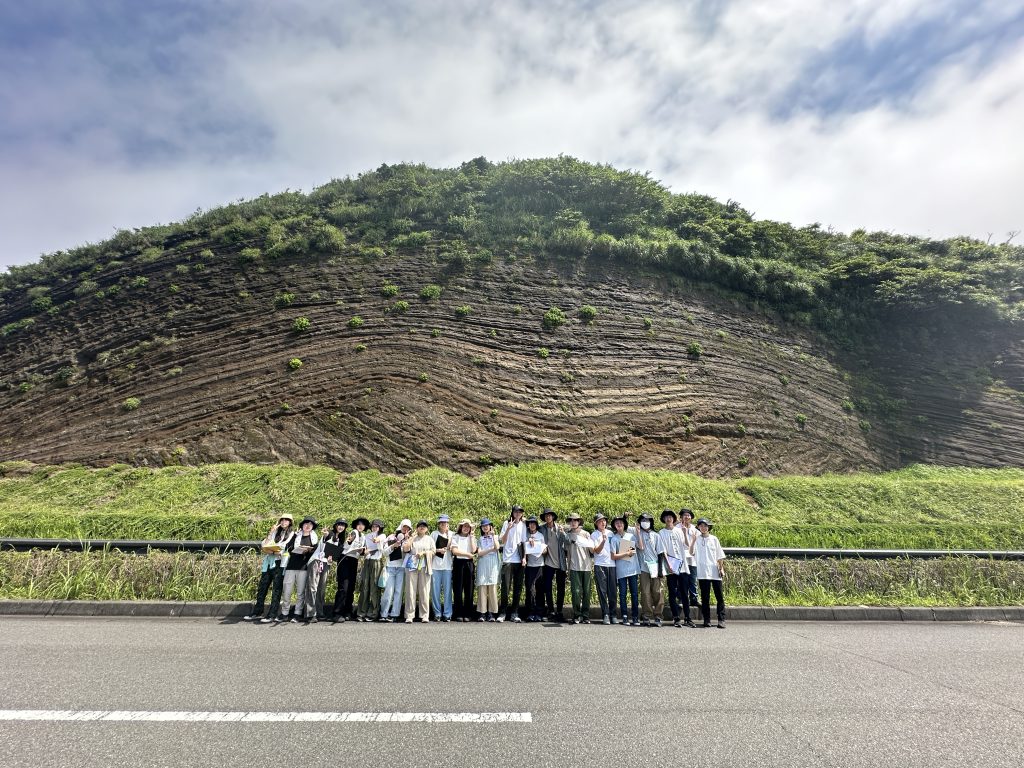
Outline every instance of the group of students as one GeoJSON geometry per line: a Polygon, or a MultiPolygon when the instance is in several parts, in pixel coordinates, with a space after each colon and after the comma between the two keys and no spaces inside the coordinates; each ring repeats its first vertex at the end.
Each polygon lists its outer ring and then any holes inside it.
{"type": "Polygon", "coordinates": [[[725,554],[708,518],[694,521],[691,509],[661,512],[662,529],[655,531],[653,515],[643,513],[631,527],[626,516],[595,515],[593,532],[585,529],[580,514],[569,514],[563,526],[552,509],[545,508],[539,517],[524,517],[524,509],[516,504],[498,531],[488,517],[481,520],[478,535],[473,522],[465,518],[452,530],[448,515],[439,516],[434,532],[426,520],[404,520],[389,534],[382,519],[336,520],[327,533],[319,536],[315,519],[305,517],[296,530],[292,515],[283,514],[262,543],[263,556],[255,606],[244,620],[262,622],[372,621],[397,622],[404,615],[404,622],[425,621],[535,622],[564,620],[566,580],[571,592],[572,624],[590,623],[591,591],[595,585],[604,624],[662,627],[666,593],[674,627],[695,627],[691,610],[699,609],[703,627],[712,627],[710,597],[714,592],[718,628],[725,629],[725,606],[722,588],[725,554]],[[338,584],[332,606],[325,606],[326,584],[333,566],[338,584]],[[268,591],[272,592],[269,608],[264,609],[268,591]]]}

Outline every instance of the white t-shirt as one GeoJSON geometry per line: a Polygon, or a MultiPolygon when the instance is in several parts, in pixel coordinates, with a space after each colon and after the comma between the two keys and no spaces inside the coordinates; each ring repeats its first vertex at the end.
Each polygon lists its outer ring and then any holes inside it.
{"type": "Polygon", "coordinates": [[[669,564],[669,572],[673,574],[685,573],[689,571],[686,561],[686,552],[684,536],[678,526],[672,529],[664,528],[658,534],[661,539],[663,549],[669,564]]]}
{"type": "Polygon", "coordinates": [[[505,521],[502,526],[498,539],[511,529],[502,549],[502,559],[504,563],[521,563],[522,561],[519,549],[519,545],[525,541],[526,535],[526,525],[521,519],[517,524],[510,521],[505,521]]]}
{"type": "MultiPolygon", "coordinates": [[[[432,569],[435,571],[451,571],[453,567],[450,549],[445,552],[444,557],[439,557],[435,554],[432,561],[432,569]]],[[[436,549],[436,543],[439,536],[444,536],[450,543],[453,537],[453,532],[450,528],[446,534],[436,530],[430,533],[436,549]]]]}
{"type": "Polygon", "coordinates": [[[695,552],[697,579],[721,580],[721,574],[717,564],[718,560],[726,558],[717,536],[710,534],[706,537],[698,536],[696,540],[695,552]]]}
{"type": "Polygon", "coordinates": [[[693,568],[695,564],[695,557],[689,553],[689,546],[700,534],[696,527],[691,524],[688,528],[680,524],[675,527],[682,533],[687,550],[686,556],[688,565],[693,568]]]}
{"type": "MultiPolygon", "coordinates": [[[[457,535],[452,538],[452,548],[468,553],[473,551],[476,538],[472,535],[465,536],[457,535]]],[[[449,551],[448,556],[454,559],[467,560],[471,560],[471,557],[462,557],[454,555],[449,551]]]]}
{"type": "Polygon", "coordinates": [[[595,567],[614,567],[615,563],[611,557],[611,547],[610,540],[612,534],[606,529],[604,535],[606,539],[604,546],[600,552],[596,552],[597,546],[601,543],[602,534],[600,530],[595,530],[591,535],[595,547],[594,556],[594,563],[595,567]]]}

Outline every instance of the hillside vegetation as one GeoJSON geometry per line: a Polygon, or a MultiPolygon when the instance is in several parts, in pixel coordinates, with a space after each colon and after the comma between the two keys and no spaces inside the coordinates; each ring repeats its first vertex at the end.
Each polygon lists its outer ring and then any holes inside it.
{"type": "Polygon", "coordinates": [[[636,514],[686,506],[712,518],[725,546],[825,547],[856,548],[1023,549],[1024,471],[947,469],[916,467],[886,474],[730,480],[710,480],[684,473],[584,467],[547,463],[492,468],[475,478],[434,467],[400,477],[369,471],[345,475],[327,467],[225,465],[148,469],[119,466],[97,469],[7,463],[0,466],[0,527],[8,537],[33,537],[254,540],[261,538],[279,513],[289,512],[299,519],[308,513],[326,525],[338,517],[381,517],[392,530],[403,517],[433,521],[443,512],[454,519],[504,519],[512,503],[521,503],[531,515],[550,505],[561,517],[577,511],[589,522],[596,512],[636,514]]]}
{"type": "Polygon", "coordinates": [[[308,193],[284,192],[197,213],[183,222],[120,232],[107,241],[52,254],[0,277],[0,460],[167,465],[233,461],[283,461],[405,473],[431,464],[473,473],[495,464],[554,459],[584,464],[691,470],[707,476],[796,474],[890,468],[914,462],[993,466],[1024,465],[1024,249],[963,238],[944,240],[859,231],[847,234],[758,220],[735,203],[671,192],[649,176],[561,157],[493,164],[481,158],[447,170],[402,164],[331,182],[308,193]]]}

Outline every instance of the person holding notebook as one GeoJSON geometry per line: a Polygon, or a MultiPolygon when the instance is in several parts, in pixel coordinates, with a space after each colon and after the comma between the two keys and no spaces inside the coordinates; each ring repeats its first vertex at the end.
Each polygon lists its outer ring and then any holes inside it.
{"type": "Polygon", "coordinates": [[[435,551],[434,539],[429,535],[429,526],[426,520],[417,521],[415,532],[412,537],[406,539],[402,547],[405,557],[404,563],[405,571],[405,623],[413,623],[418,608],[418,621],[429,622],[431,576],[435,551]]]}
{"type": "Polygon", "coordinates": [[[369,521],[363,517],[358,517],[352,523],[352,527],[344,541],[341,559],[337,567],[337,589],[334,603],[333,622],[343,622],[354,617],[353,605],[357,582],[358,567],[365,547],[365,532],[369,525],[369,521]]]}
{"type": "Polygon", "coordinates": [[[725,629],[725,604],[722,586],[724,575],[724,561],[726,556],[718,538],[710,533],[713,527],[712,522],[704,517],[697,521],[697,528],[700,534],[691,546],[691,550],[695,556],[701,599],[701,610],[704,628],[710,627],[710,591],[715,590],[718,628],[725,629]]]}
{"type": "Polygon", "coordinates": [[[450,547],[451,533],[449,529],[450,519],[448,515],[443,514],[438,517],[437,528],[431,535],[435,546],[435,551],[432,563],[431,590],[431,604],[434,621],[449,622],[453,615],[453,560],[450,547]]]}
{"type": "Polygon", "coordinates": [[[542,597],[539,593],[538,586],[543,572],[546,544],[543,536],[539,530],[538,519],[534,516],[526,517],[527,536],[524,546],[525,560],[525,568],[526,610],[527,614],[526,621],[531,622],[539,622],[544,620],[542,597]]]}
{"type": "Polygon", "coordinates": [[[477,554],[476,576],[478,599],[477,607],[481,617],[486,621],[493,622],[498,619],[498,601],[497,586],[500,576],[501,567],[499,556],[501,545],[489,518],[483,518],[480,525],[480,538],[477,554]]]}
{"type": "Polygon", "coordinates": [[[689,569],[687,562],[687,546],[681,529],[676,525],[677,517],[673,510],[665,509],[661,515],[662,529],[659,533],[664,553],[664,563],[667,567],[666,584],[674,626],[678,628],[682,626],[680,619],[680,608],[685,619],[685,627],[694,627],[690,614],[688,597],[686,589],[689,569]]]}
{"type": "Polygon", "coordinates": [[[373,519],[364,540],[364,560],[362,569],[359,573],[359,594],[357,612],[357,620],[361,622],[375,621],[380,609],[381,589],[379,585],[384,568],[384,550],[386,539],[383,519],[373,519]]]}
{"type": "Polygon", "coordinates": [[[628,528],[628,519],[623,514],[612,519],[614,533],[610,541],[613,562],[615,562],[622,621],[623,625],[639,626],[638,586],[639,564],[635,546],[636,534],[628,528]],[[627,611],[627,591],[631,600],[631,623],[627,611]]]}
{"type": "Polygon", "coordinates": [[[519,607],[524,580],[523,551],[526,529],[523,519],[524,509],[517,504],[512,507],[509,519],[503,524],[500,534],[502,562],[501,594],[498,621],[520,622],[519,607]]]}
{"type": "Polygon", "coordinates": [[[281,515],[262,542],[261,549],[263,556],[261,563],[261,570],[254,607],[243,619],[247,621],[258,621],[262,623],[271,623],[277,618],[283,589],[285,552],[295,533],[292,529],[294,520],[292,515],[287,513],[281,515]],[[270,611],[264,616],[264,606],[268,590],[271,590],[270,611]]]}
{"type": "Polygon", "coordinates": [[[616,607],[617,577],[615,564],[612,558],[612,550],[610,544],[611,533],[608,529],[608,520],[604,514],[598,513],[594,518],[595,529],[591,535],[594,543],[594,578],[597,588],[597,592],[602,613],[602,623],[606,625],[616,623],[616,607]]]}
{"type": "Polygon", "coordinates": [[[661,627],[664,607],[664,598],[662,592],[662,561],[663,549],[660,537],[653,529],[653,516],[643,512],[638,519],[639,526],[635,529],[636,539],[635,544],[640,567],[639,574],[639,583],[641,603],[641,622],[643,626],[661,627]]]}
{"type": "Polygon", "coordinates": [[[308,573],[307,568],[310,557],[318,545],[319,538],[315,531],[317,524],[314,519],[307,517],[301,523],[299,529],[291,540],[287,552],[288,556],[285,568],[282,598],[278,620],[283,621],[288,620],[293,590],[296,598],[295,613],[290,622],[296,623],[305,618],[306,581],[308,573]]]}
{"type": "Polygon", "coordinates": [[[385,540],[384,556],[387,558],[385,566],[385,586],[383,591],[380,612],[380,621],[394,624],[400,614],[403,602],[405,574],[403,544],[411,536],[412,528],[411,521],[407,518],[401,521],[397,530],[385,540]]]}
{"type": "Polygon", "coordinates": [[[469,519],[462,519],[451,542],[450,550],[453,561],[454,617],[456,621],[468,622],[472,620],[474,612],[473,596],[474,588],[474,560],[478,549],[472,523],[469,519]]]}
{"type": "Polygon", "coordinates": [[[545,540],[546,547],[541,589],[544,608],[551,621],[562,622],[564,618],[564,603],[567,566],[566,532],[557,522],[557,514],[550,508],[545,508],[542,512],[541,519],[543,524],[540,531],[545,540]]]}
{"type": "MultiPolygon", "coordinates": [[[[593,577],[594,541],[588,531],[582,527],[582,517],[576,513],[571,513],[566,517],[570,527],[567,533],[567,556],[573,611],[573,624],[589,624],[590,597],[593,577]]],[[[604,545],[603,539],[600,545],[604,545]]]]}

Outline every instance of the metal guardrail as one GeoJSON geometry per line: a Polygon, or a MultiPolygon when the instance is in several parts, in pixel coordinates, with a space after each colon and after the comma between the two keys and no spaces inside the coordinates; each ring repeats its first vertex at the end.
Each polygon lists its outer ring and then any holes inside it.
{"type": "MultiPolygon", "coordinates": [[[[1024,560],[1024,551],[988,550],[929,550],[907,549],[809,549],[754,547],[724,547],[726,554],[733,558],[848,559],[931,559],[949,557],[966,557],[997,560],[1024,560]]],[[[260,541],[114,540],[41,539],[21,538],[0,538],[0,549],[12,549],[16,551],[46,550],[77,551],[116,549],[124,552],[145,553],[149,551],[236,552],[259,548],[260,541]]]]}

